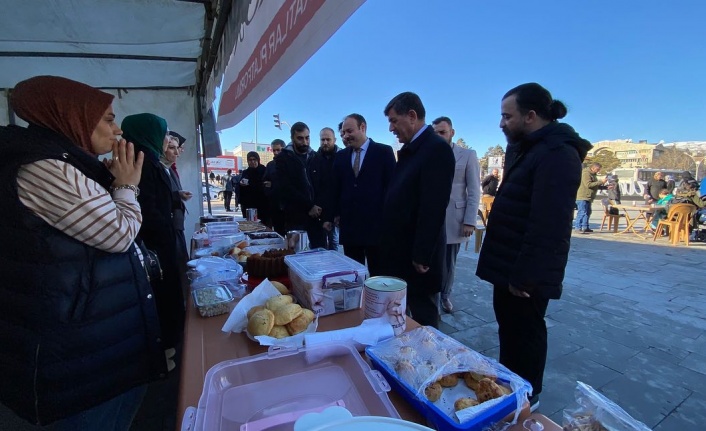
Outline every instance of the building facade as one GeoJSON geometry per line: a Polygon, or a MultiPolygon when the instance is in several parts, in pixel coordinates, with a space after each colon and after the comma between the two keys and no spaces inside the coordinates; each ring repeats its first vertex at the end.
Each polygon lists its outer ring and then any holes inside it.
{"type": "Polygon", "coordinates": [[[634,143],[629,139],[623,139],[621,140],[606,140],[593,143],[593,148],[588,152],[588,156],[593,156],[604,151],[610,151],[621,163],[620,167],[631,168],[648,167],[651,162],[662,154],[665,150],[663,144],[650,144],[645,141],[641,141],[638,143],[634,143]]]}
{"type": "Polygon", "coordinates": [[[260,163],[265,165],[274,158],[270,144],[242,142],[232,151],[224,151],[224,154],[236,156],[238,158],[239,164],[238,171],[247,168],[247,153],[253,151],[257,152],[260,157],[260,163]]]}

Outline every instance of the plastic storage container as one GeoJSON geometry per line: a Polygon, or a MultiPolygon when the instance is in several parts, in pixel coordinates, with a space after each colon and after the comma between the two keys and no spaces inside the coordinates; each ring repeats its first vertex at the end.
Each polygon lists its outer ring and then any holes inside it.
{"type": "MultiPolygon", "coordinates": [[[[440,431],[462,430],[469,431],[483,430],[510,415],[518,408],[518,397],[523,397],[519,405],[523,405],[525,394],[532,389],[526,381],[521,388],[500,402],[488,408],[465,422],[461,423],[448,415],[433,403],[423,396],[418,397],[415,389],[406,381],[399,376],[397,372],[376,354],[376,350],[380,345],[366,347],[366,354],[370,360],[372,367],[380,371],[387,380],[392,388],[397,392],[427,419],[429,425],[440,431]]],[[[419,332],[422,328],[447,339],[452,344],[456,344],[465,349],[469,349],[447,336],[430,327],[423,327],[414,330],[419,332]]]]}
{"type": "Polygon", "coordinates": [[[363,283],[368,276],[367,268],[358,262],[340,253],[328,250],[308,252],[285,256],[285,262],[289,269],[289,275],[293,294],[297,297],[303,307],[311,309],[317,314],[321,316],[329,315],[338,312],[360,308],[362,296],[363,283]]]}
{"type": "Polygon", "coordinates": [[[371,369],[352,346],[342,343],[329,343],[325,345],[300,348],[271,347],[269,352],[241,359],[222,362],[211,368],[206,374],[203,391],[197,408],[190,407],[185,413],[182,429],[198,431],[216,431],[235,430],[246,431],[292,429],[295,421],[306,413],[319,412],[331,406],[338,405],[346,408],[355,416],[382,416],[400,418],[386,394],[390,387],[380,373],[371,369]]]}
{"type": "Polygon", "coordinates": [[[239,226],[238,222],[232,221],[227,222],[212,222],[206,224],[206,229],[210,241],[213,243],[214,239],[235,235],[240,233],[239,226]]]}
{"type": "Polygon", "coordinates": [[[234,297],[230,290],[225,285],[214,283],[192,291],[194,303],[202,317],[209,317],[228,313],[230,312],[229,303],[233,301],[234,297]]]}

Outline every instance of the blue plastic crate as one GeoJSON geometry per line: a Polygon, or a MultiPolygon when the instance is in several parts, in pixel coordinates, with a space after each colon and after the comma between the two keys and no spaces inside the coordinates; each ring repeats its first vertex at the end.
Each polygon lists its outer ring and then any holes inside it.
{"type": "MultiPolygon", "coordinates": [[[[386,364],[372,351],[373,347],[367,347],[366,353],[374,369],[379,370],[390,384],[391,388],[396,391],[418,411],[424,416],[428,423],[439,431],[456,430],[479,431],[502,420],[516,410],[518,391],[514,393],[503,401],[471,419],[461,424],[454,418],[447,415],[433,403],[424,397],[418,398],[416,390],[398,376],[396,372],[386,364]]],[[[529,383],[526,390],[531,391],[529,383]]]]}

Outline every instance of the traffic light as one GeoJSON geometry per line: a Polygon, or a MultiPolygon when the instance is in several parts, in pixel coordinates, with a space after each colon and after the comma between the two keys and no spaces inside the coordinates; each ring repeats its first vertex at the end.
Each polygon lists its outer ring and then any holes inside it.
{"type": "Polygon", "coordinates": [[[274,123],[275,127],[281,130],[281,125],[280,118],[279,114],[275,114],[273,115],[274,119],[274,123]]]}

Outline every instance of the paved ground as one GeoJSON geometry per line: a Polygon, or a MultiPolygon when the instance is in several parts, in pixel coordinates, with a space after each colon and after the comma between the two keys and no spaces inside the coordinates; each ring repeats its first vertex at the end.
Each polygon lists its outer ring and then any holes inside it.
{"type": "MultiPolygon", "coordinates": [[[[601,391],[636,418],[655,430],[703,430],[706,423],[706,313],[706,293],[704,289],[706,274],[706,244],[696,243],[688,248],[668,246],[662,238],[655,243],[638,237],[596,232],[588,235],[573,235],[562,300],[550,302],[546,320],[549,328],[549,351],[543,392],[539,410],[560,423],[563,409],[572,401],[576,381],[580,380],[601,391]]],[[[498,352],[497,328],[492,307],[492,288],[474,276],[478,257],[471,248],[459,255],[456,284],[452,298],[456,311],[442,316],[442,330],[475,349],[497,359],[498,352]]]]}
{"type": "MultiPolygon", "coordinates": [[[[689,247],[668,245],[662,238],[654,242],[632,235],[617,235],[596,231],[601,211],[594,207],[593,226],[595,234],[573,236],[563,298],[550,303],[547,315],[549,331],[549,353],[540,411],[560,423],[562,410],[571,402],[576,381],[580,380],[601,391],[635,417],[657,431],[679,431],[703,430],[706,423],[706,315],[703,311],[706,307],[706,243],[694,243],[689,247]]],[[[452,298],[456,311],[442,316],[442,330],[475,349],[497,359],[498,352],[497,329],[492,308],[492,289],[475,276],[477,257],[472,247],[460,253],[457,269],[457,281],[452,298]]],[[[174,376],[170,381],[152,387],[133,427],[133,431],[174,430],[176,380],[174,376]]],[[[0,408],[0,430],[26,430],[35,429],[23,426],[0,408]]],[[[222,213],[222,203],[215,202],[214,213],[222,213]]]]}

